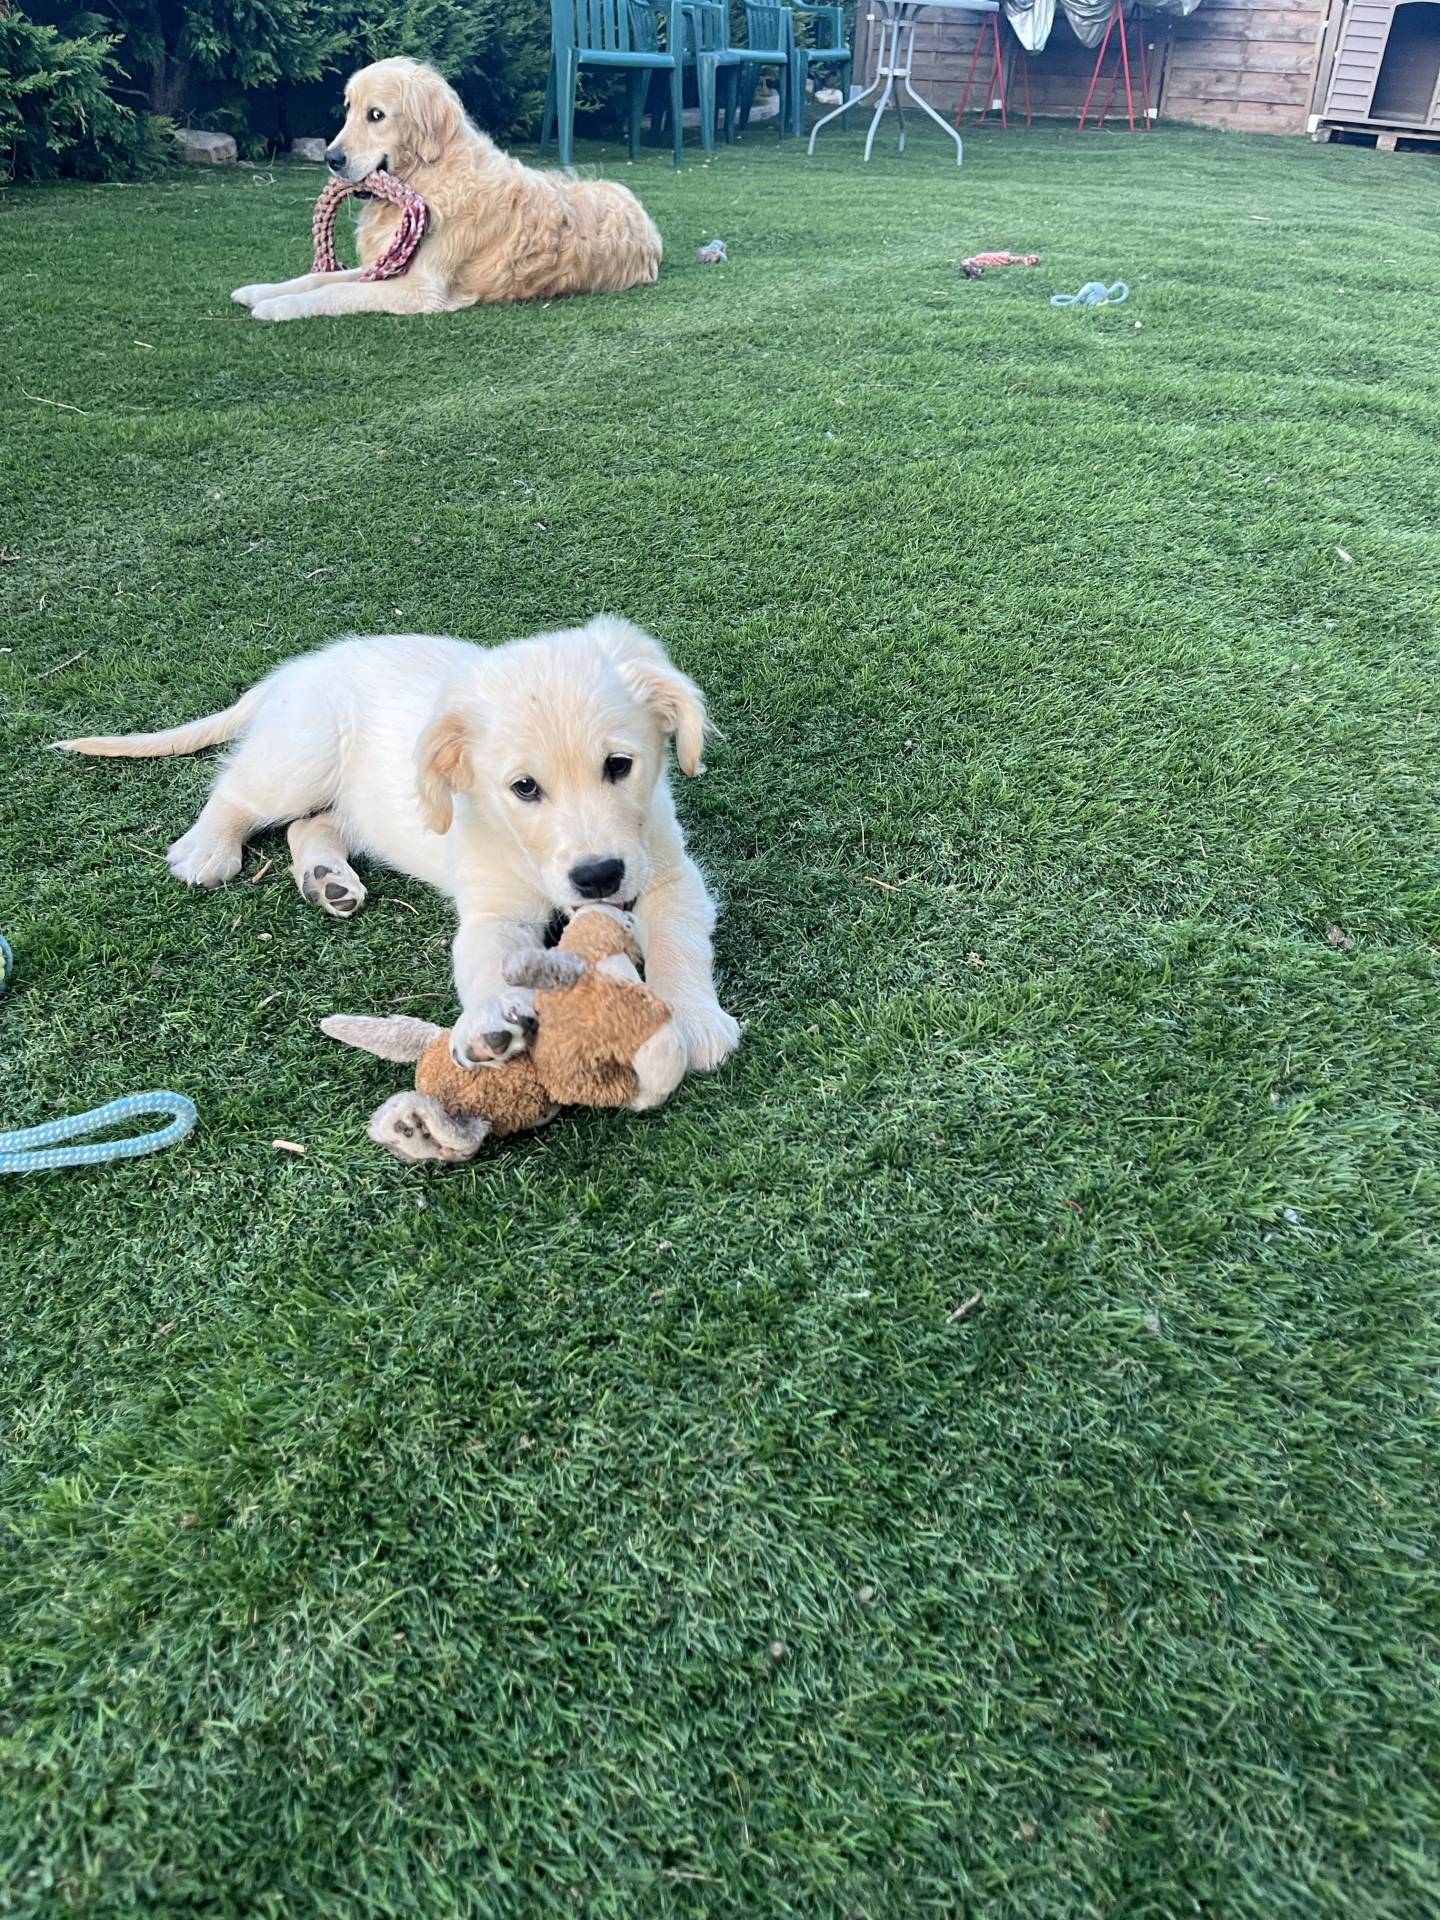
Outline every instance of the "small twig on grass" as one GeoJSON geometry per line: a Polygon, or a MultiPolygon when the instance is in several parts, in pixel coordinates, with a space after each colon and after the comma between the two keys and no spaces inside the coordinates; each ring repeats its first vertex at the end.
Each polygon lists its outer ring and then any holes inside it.
{"type": "Polygon", "coordinates": [[[1187,1510],[1182,1509],[1182,1516],[1193,1537],[1203,1550],[1217,1560],[1221,1558],[1200,1534],[1187,1510]]]}
{"type": "Polygon", "coordinates": [[[419,917],[418,912],[410,903],[395,896],[379,896],[389,903],[402,907],[416,917],[419,917]]]}
{"type": "Polygon", "coordinates": [[[22,387],[21,391],[24,397],[35,403],[47,405],[59,409],[89,417],[89,411],[72,404],[32,394],[22,387]]]}
{"type": "Polygon", "coordinates": [[[89,649],[76,653],[60,663],[37,676],[37,680],[44,680],[73,665],[87,656],[89,649]]]}
{"type": "Polygon", "coordinates": [[[134,850],[154,859],[164,862],[167,858],[166,854],[155,849],[145,847],[138,843],[126,840],[125,844],[134,850]]]}
{"type": "Polygon", "coordinates": [[[888,892],[895,892],[901,890],[901,885],[887,882],[874,876],[867,875],[862,877],[865,882],[888,892]]]}
{"type": "Polygon", "coordinates": [[[271,869],[274,864],[273,858],[267,858],[261,866],[248,882],[252,886],[259,883],[271,869]]]}
{"type": "Polygon", "coordinates": [[[445,990],[435,989],[405,995],[391,1000],[388,1004],[398,1006],[433,998],[444,997],[445,990]]]}
{"type": "Polygon", "coordinates": [[[304,1155],[308,1149],[303,1145],[278,1138],[272,1141],[272,1148],[298,1155],[304,1155]]]}
{"type": "Polygon", "coordinates": [[[982,1293],[978,1291],[953,1310],[946,1317],[946,1324],[951,1324],[966,1318],[982,1299],[982,1293]]]}
{"type": "Polygon", "coordinates": [[[262,1010],[274,1001],[280,997],[280,991],[278,990],[269,995],[257,1005],[256,1011],[262,1010]]]}

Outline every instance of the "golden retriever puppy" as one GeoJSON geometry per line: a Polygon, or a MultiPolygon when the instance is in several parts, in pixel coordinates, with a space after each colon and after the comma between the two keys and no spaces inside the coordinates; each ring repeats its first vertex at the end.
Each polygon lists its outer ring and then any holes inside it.
{"type": "Polygon", "coordinates": [[[506,961],[541,939],[553,913],[594,901],[633,911],[649,984],[669,1004],[691,1069],[716,1068],[738,1044],[738,1023],[720,1007],[713,980],[711,896],[683,841],[667,776],[668,742],[683,773],[699,773],[706,718],[702,695],[652,638],[624,620],[600,615],[585,625],[489,648],[443,637],[397,636],[348,639],[285,663],[222,712],[158,733],[83,738],[56,744],[76,753],[131,757],[185,754],[219,742],[237,742],[195,824],[169,850],[170,871],[189,885],[219,886],[240,872],[244,841],[264,824],[288,823],[293,875],[305,898],[334,918],[348,918],[362,907],[367,891],[348,859],[356,852],[424,880],[454,900],[459,922],[452,955],[462,1014],[452,1030],[451,1050],[461,1065],[493,1065],[525,1047],[533,1024],[532,996],[505,983],[506,961]]]}
{"type": "MultiPolygon", "coordinates": [[[[663,252],[659,232],[635,196],[626,187],[533,170],[504,154],[470,122],[456,93],[436,71],[405,57],[380,61],[353,74],[346,90],[347,119],[325,155],[332,172],[351,182],[382,168],[412,186],[429,204],[431,222],[407,273],[385,281],[362,281],[358,269],[240,287],[231,297],[259,319],[276,321],[364,312],[404,314],[449,311],[479,303],[521,301],[588,292],[612,292],[655,282],[663,252]]],[[[361,268],[373,265],[393,239],[401,211],[390,203],[371,199],[360,216],[358,238],[361,268]]]]}

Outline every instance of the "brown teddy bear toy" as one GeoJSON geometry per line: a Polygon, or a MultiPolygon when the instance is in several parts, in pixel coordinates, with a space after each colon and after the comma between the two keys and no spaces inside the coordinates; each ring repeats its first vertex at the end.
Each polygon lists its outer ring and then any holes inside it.
{"type": "Polygon", "coordinates": [[[492,1068],[461,1068],[449,1055],[449,1031],[417,1018],[331,1015],[320,1023],[326,1035],[384,1059],[416,1062],[415,1087],[391,1097],[370,1116],[369,1137],[405,1161],[454,1163],[472,1159],[486,1140],[538,1127],[553,1118],[563,1104],[644,1110],[662,1103],[684,1077],[685,1053],[666,1004],[640,981],[633,916],[603,905],[578,908],[555,950],[529,949],[514,955],[504,968],[508,984],[534,988],[537,1027],[530,1049],[492,1068]]]}

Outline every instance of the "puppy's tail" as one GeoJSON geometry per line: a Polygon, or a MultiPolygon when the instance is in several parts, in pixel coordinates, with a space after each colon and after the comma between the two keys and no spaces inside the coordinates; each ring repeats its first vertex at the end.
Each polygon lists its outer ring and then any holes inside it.
{"type": "Polygon", "coordinates": [[[166,757],[189,754],[210,746],[237,738],[247,727],[259,703],[260,687],[249,689],[228,709],[164,731],[113,736],[87,736],[53,743],[56,749],[81,754],[110,757],[166,757]]]}

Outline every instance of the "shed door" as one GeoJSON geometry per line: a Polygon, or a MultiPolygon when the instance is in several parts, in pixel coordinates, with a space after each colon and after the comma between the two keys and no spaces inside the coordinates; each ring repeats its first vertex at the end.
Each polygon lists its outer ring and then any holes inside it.
{"type": "Polygon", "coordinates": [[[1432,0],[1350,0],[1342,26],[1326,100],[1325,117],[1339,121],[1374,122],[1425,129],[1440,127],[1440,3],[1432,0]]]}
{"type": "Polygon", "coordinates": [[[1384,55],[1387,37],[1395,9],[1389,0],[1351,0],[1345,11],[1325,108],[1326,118],[1363,121],[1369,117],[1371,99],[1384,55]]]}
{"type": "Polygon", "coordinates": [[[1411,0],[1396,6],[1371,105],[1371,118],[1398,125],[1429,127],[1435,124],[1435,102],[1440,80],[1440,5],[1433,0],[1411,0]]]}

